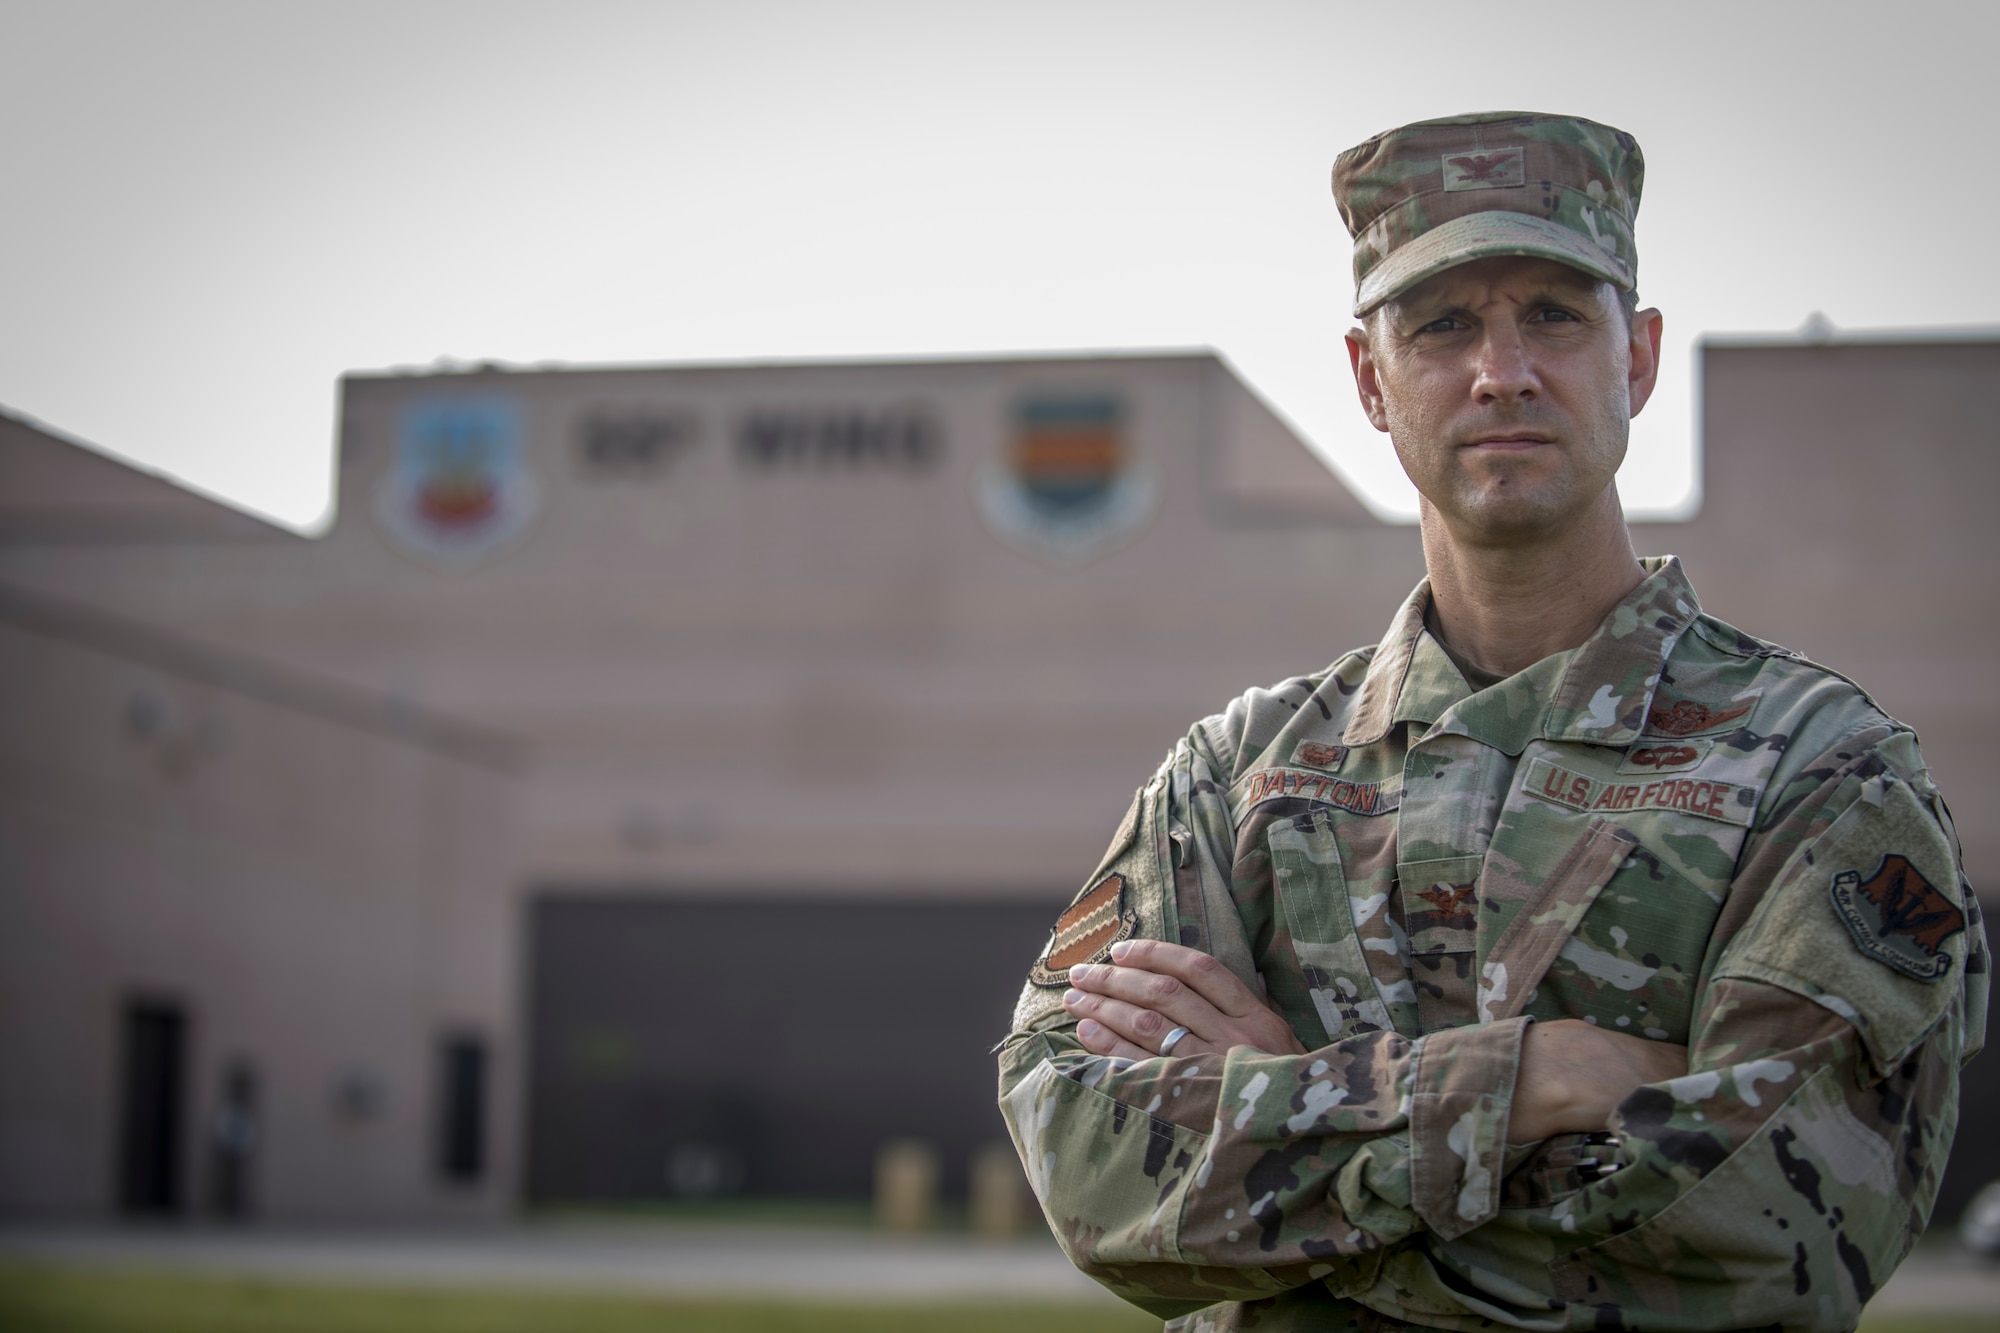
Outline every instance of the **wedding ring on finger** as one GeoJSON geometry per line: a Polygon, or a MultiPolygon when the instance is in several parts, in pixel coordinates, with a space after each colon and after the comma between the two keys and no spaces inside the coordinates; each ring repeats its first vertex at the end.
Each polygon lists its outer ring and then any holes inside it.
{"type": "Polygon", "coordinates": [[[1179,1042],[1188,1035],[1188,1029],[1181,1026],[1175,1026],[1166,1036],[1160,1045],[1158,1053],[1162,1056],[1168,1056],[1179,1042]]]}

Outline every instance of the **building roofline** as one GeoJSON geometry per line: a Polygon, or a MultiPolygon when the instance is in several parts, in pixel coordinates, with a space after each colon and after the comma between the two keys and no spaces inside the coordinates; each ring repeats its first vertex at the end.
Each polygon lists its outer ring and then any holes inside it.
{"type": "Polygon", "coordinates": [[[468,378],[522,374],[658,373],[663,371],[716,372],[875,368],[926,369],[997,365],[1015,366],[1058,365],[1111,361],[1122,363],[1217,362],[1239,379],[1243,378],[1217,350],[1211,347],[1174,348],[1048,349],[904,355],[891,354],[790,358],[725,358],[683,361],[576,363],[550,360],[526,363],[441,360],[432,364],[343,371],[341,381],[398,381],[427,377],[462,376],[468,378]]]}
{"type": "Polygon", "coordinates": [[[75,451],[90,462],[118,468],[145,483],[165,487],[166,494],[157,499],[118,498],[106,503],[34,500],[20,504],[20,496],[0,496],[0,544],[98,544],[285,539],[305,541],[311,538],[208,488],[143,461],[113,451],[49,423],[25,411],[0,403],[0,425],[16,427],[54,446],[75,451]],[[204,530],[185,528],[185,517],[199,510],[162,508],[162,500],[171,505],[192,502],[219,510],[220,528],[215,515],[203,515],[204,530]]]}
{"type": "Polygon", "coordinates": [[[1963,346],[1970,347],[2000,344],[2000,325],[1979,325],[1868,329],[1839,329],[1830,324],[1808,325],[1796,330],[1766,333],[1703,333],[1697,340],[1697,350],[1742,350],[1838,348],[1897,348],[1963,346]]]}

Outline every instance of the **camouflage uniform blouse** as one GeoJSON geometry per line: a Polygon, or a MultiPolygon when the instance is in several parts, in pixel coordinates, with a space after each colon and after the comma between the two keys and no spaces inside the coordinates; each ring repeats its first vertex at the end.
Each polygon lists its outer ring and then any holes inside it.
{"type": "Polygon", "coordinates": [[[1192,729],[1145,788],[1034,969],[1001,1052],[1001,1105],[1041,1203],[1074,1263],[1121,1296],[1186,1328],[1848,1329],[1925,1225],[1956,1123],[1957,1068],[1982,1044],[1988,955],[1947,814],[1910,733],[1843,678],[1701,614],[1677,561],[1665,558],[1584,643],[1475,694],[1424,625],[1429,589],[1420,584],[1380,646],[1345,657],[1323,674],[1248,693],[1192,729]],[[1177,941],[1214,954],[1282,1011],[1309,1052],[1129,1060],[1085,1052],[1060,1002],[1064,971],[1130,934],[1177,941]],[[1576,1135],[1510,1144],[1507,1123],[1525,1023],[1565,1016],[1689,1047],[1690,1074],[1636,1090],[1613,1117],[1616,1144],[1576,1135]]]}

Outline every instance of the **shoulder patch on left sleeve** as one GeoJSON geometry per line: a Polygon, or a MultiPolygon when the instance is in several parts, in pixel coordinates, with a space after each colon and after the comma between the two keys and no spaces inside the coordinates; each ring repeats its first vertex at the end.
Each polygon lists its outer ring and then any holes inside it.
{"type": "Polygon", "coordinates": [[[1113,943],[1132,937],[1139,920],[1127,901],[1125,876],[1114,872],[1080,895],[1059,917],[1045,951],[1030,970],[1030,979],[1035,985],[1047,988],[1067,988],[1069,968],[1079,964],[1106,961],[1113,943]]]}
{"type": "Polygon", "coordinates": [[[1865,879],[1858,870],[1844,870],[1833,876],[1830,890],[1835,908],[1858,946],[1866,954],[1908,976],[1925,981],[1938,981],[1950,971],[1953,959],[1944,942],[1965,929],[1966,919],[1959,907],[1930,883],[1904,855],[1886,852],[1872,874],[1865,879]]]}

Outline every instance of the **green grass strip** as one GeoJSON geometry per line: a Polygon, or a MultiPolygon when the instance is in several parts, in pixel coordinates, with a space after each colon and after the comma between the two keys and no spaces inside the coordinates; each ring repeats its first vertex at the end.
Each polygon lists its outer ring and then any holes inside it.
{"type": "Polygon", "coordinates": [[[0,1328],[9,1333],[548,1333],[937,1333],[1003,1333],[1028,1328],[1040,1333],[1136,1333],[1159,1328],[1159,1321],[1138,1311],[1101,1305],[1049,1304],[990,1300],[944,1304],[825,1302],[576,1294],[553,1291],[371,1286],[209,1277],[134,1270],[0,1263],[0,1328]]]}
{"type": "MultiPolygon", "coordinates": [[[[396,1287],[196,1276],[147,1271],[0,1262],[0,1329],[10,1333],[605,1333],[989,1333],[1153,1333],[1160,1321],[1136,1310],[1100,1304],[1052,1304],[989,1300],[957,1303],[859,1303],[578,1294],[544,1290],[396,1287]]],[[[1995,1333],[2000,1316],[1984,1314],[1865,1317],[1859,1333],[1995,1333]]]]}

